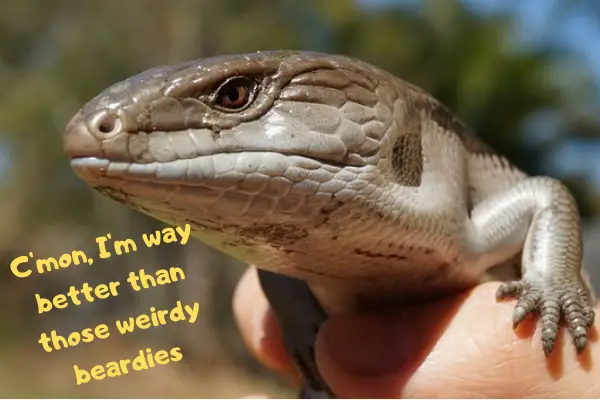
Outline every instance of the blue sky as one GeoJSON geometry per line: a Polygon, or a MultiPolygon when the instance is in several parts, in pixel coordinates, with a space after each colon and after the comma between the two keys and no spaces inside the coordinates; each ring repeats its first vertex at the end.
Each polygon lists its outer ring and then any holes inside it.
{"type": "MultiPolygon", "coordinates": [[[[513,13],[517,19],[517,27],[516,38],[522,43],[536,43],[548,41],[563,43],[580,53],[585,61],[590,65],[598,82],[600,82],[600,15],[594,15],[584,7],[577,7],[573,12],[566,16],[562,15],[558,20],[552,18],[557,9],[559,1],[555,0],[461,0],[462,3],[478,13],[485,14],[507,11],[513,13]]],[[[421,0],[358,0],[364,7],[376,7],[381,5],[400,4],[409,6],[418,4],[421,0]]]]}
{"type": "Polygon", "coordinates": [[[519,23],[519,29],[518,36],[520,40],[533,42],[548,41],[565,43],[582,55],[587,63],[591,66],[597,80],[600,81],[600,15],[595,15],[583,7],[577,7],[572,13],[558,20],[552,17],[555,12],[559,12],[557,8],[559,2],[555,0],[461,0],[465,4],[481,13],[488,13],[508,10],[517,16],[519,23]]]}
{"type": "MultiPolygon", "coordinates": [[[[534,43],[549,41],[565,44],[580,54],[585,63],[589,65],[595,77],[599,98],[600,96],[600,16],[581,6],[574,9],[570,14],[562,16],[557,8],[558,0],[463,0],[463,2],[479,12],[486,13],[507,10],[513,12],[518,19],[517,39],[525,43],[529,42],[534,43]],[[556,15],[563,17],[557,19],[556,15]]],[[[555,165],[565,171],[582,171],[586,173],[596,188],[600,191],[600,144],[592,146],[588,143],[572,143],[564,146],[557,154],[554,160],[555,165]]]]}

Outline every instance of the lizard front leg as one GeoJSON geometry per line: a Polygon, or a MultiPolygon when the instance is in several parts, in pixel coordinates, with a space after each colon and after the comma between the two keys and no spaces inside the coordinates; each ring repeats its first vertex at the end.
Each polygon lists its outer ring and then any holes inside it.
{"type": "Polygon", "coordinates": [[[500,247],[514,245],[524,241],[522,260],[522,280],[503,283],[499,288],[497,294],[498,299],[514,298],[518,299],[513,315],[513,322],[516,328],[530,313],[539,313],[541,317],[542,341],[544,351],[548,356],[554,348],[561,318],[563,317],[570,332],[577,351],[581,352],[586,347],[588,339],[588,328],[594,323],[594,312],[592,308],[594,294],[583,278],[581,269],[582,245],[578,212],[575,201],[569,192],[559,181],[544,177],[531,177],[523,180],[504,191],[494,193],[473,208],[467,230],[467,241],[475,253],[484,254],[492,253],[500,247]]]}

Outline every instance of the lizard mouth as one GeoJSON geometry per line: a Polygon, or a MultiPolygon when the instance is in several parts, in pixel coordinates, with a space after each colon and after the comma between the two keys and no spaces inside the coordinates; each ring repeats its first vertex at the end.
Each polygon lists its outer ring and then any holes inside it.
{"type": "Polygon", "coordinates": [[[276,152],[250,151],[252,152],[234,152],[200,156],[192,158],[163,162],[140,163],[123,161],[116,161],[104,158],[84,156],[71,158],[71,167],[82,178],[92,184],[101,185],[105,182],[124,181],[131,181],[154,184],[207,187],[221,190],[234,189],[248,189],[252,186],[263,189],[265,184],[274,179],[287,181],[296,186],[320,186],[329,182],[344,168],[359,169],[361,167],[350,167],[299,155],[288,155],[276,152]]]}
{"type": "Polygon", "coordinates": [[[75,173],[94,188],[110,198],[140,211],[168,220],[175,210],[180,210],[187,215],[195,215],[198,222],[204,224],[208,221],[227,220],[234,224],[239,223],[238,219],[251,214],[265,219],[285,216],[304,219],[319,213],[321,208],[335,197],[339,202],[351,199],[359,188],[358,183],[368,185],[366,181],[359,179],[365,167],[341,167],[323,163],[309,158],[269,152],[246,152],[242,153],[224,153],[159,163],[134,163],[94,157],[76,157],[71,159],[71,165],[75,173]]]}

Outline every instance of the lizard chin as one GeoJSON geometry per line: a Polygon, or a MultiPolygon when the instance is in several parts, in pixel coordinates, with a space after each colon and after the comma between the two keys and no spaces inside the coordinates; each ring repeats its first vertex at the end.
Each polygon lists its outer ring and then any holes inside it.
{"type": "MultiPolygon", "coordinates": [[[[369,181],[376,173],[376,167],[338,167],[297,156],[287,156],[276,153],[251,153],[237,154],[226,153],[159,164],[135,164],[90,157],[72,158],[71,164],[74,171],[98,191],[116,201],[171,225],[190,224],[193,235],[208,244],[237,258],[276,270],[287,268],[284,273],[307,278],[319,276],[319,268],[303,271],[310,260],[304,256],[308,248],[317,246],[323,237],[338,237],[353,236],[352,229],[346,230],[337,222],[360,207],[361,190],[370,185],[374,187],[379,183],[369,181]],[[291,257],[300,257],[297,262],[284,264],[291,257]],[[260,159],[272,168],[261,168],[260,159]],[[364,168],[374,169],[365,175],[364,168]],[[195,167],[187,169],[190,163],[194,163],[195,167]]],[[[370,221],[362,218],[363,226],[370,221]]]]}

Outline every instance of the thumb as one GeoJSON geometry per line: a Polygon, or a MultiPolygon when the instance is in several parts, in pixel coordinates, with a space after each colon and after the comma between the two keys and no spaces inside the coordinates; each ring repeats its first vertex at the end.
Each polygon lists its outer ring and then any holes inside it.
{"type": "Polygon", "coordinates": [[[401,311],[372,314],[347,314],[333,315],[323,326],[318,335],[316,346],[316,356],[319,370],[334,392],[341,397],[384,398],[416,397],[421,398],[451,398],[492,397],[496,398],[535,397],[583,397],[600,395],[600,369],[589,361],[600,351],[594,340],[594,329],[588,351],[578,357],[568,335],[563,332],[551,357],[546,359],[542,350],[540,334],[536,329],[536,319],[525,320],[516,332],[512,328],[512,314],[514,302],[499,303],[494,300],[497,283],[488,283],[480,286],[465,294],[418,306],[408,307],[401,311]]]}
{"type": "Polygon", "coordinates": [[[446,317],[435,320],[430,317],[444,315],[438,310],[433,310],[436,306],[421,306],[417,309],[373,314],[343,314],[333,315],[323,326],[318,335],[316,345],[316,357],[320,372],[336,394],[342,397],[383,398],[394,398],[405,397],[403,391],[408,381],[419,367],[438,339],[448,322],[446,317]]]}

